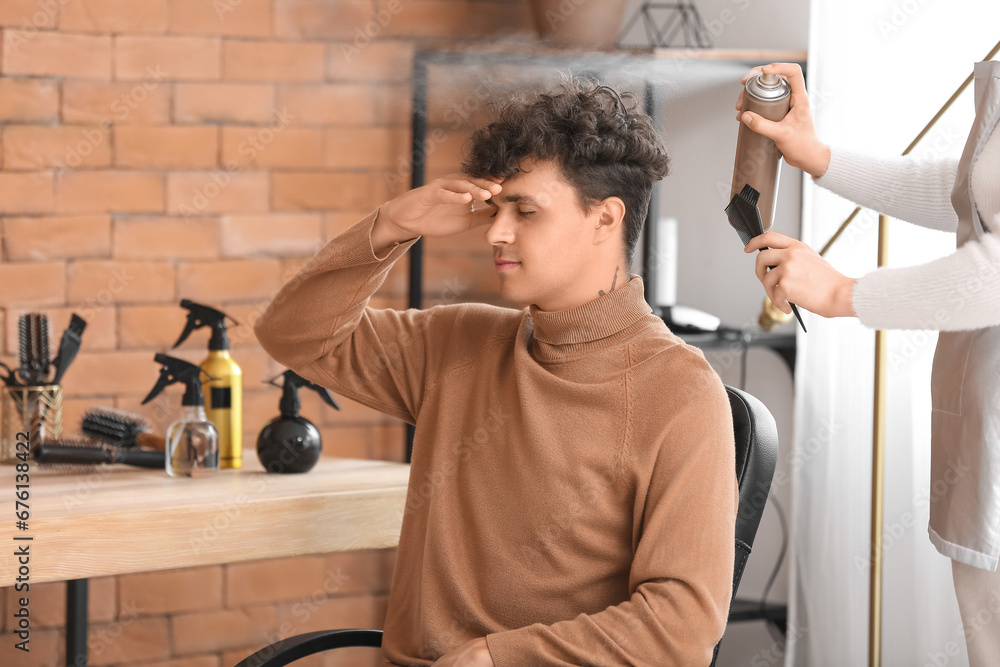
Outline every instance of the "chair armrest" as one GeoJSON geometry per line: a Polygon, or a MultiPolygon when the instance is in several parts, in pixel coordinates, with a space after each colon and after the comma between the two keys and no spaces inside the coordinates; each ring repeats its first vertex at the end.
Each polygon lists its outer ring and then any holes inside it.
{"type": "Polygon", "coordinates": [[[382,644],[382,631],[363,629],[341,629],[306,633],[283,639],[259,650],[238,663],[235,667],[282,667],[302,658],[329,650],[348,647],[363,647],[380,648],[382,644]]]}

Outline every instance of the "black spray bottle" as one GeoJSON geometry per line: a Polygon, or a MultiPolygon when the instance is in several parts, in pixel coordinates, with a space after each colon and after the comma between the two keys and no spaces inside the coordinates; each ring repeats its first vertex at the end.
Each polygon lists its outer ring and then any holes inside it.
{"type": "Polygon", "coordinates": [[[182,416],[168,427],[166,435],[166,470],[169,475],[176,477],[184,476],[191,477],[201,476],[219,470],[219,436],[216,427],[206,417],[200,377],[204,371],[199,366],[158,352],[153,359],[162,366],[158,381],[142,403],[147,404],[169,385],[180,382],[187,386],[182,401],[182,416]]]}
{"type": "Polygon", "coordinates": [[[226,317],[238,324],[233,318],[214,308],[183,299],[179,305],[189,311],[186,326],[174,346],[175,349],[195,330],[205,326],[211,327],[211,337],[208,345],[209,353],[199,366],[213,379],[205,383],[206,415],[219,431],[219,455],[221,468],[240,468],[242,464],[242,371],[230,355],[230,346],[227,332],[226,317]]]}
{"type": "Polygon", "coordinates": [[[257,445],[258,458],[268,472],[279,473],[295,473],[306,472],[314,466],[320,457],[322,446],[321,434],[313,423],[300,415],[301,403],[298,393],[299,387],[307,387],[317,392],[324,402],[340,411],[340,408],[328,390],[306,380],[290,369],[281,374],[284,378],[282,385],[278,385],[273,378],[268,382],[283,389],[279,407],[282,414],[265,425],[258,436],[257,445]]]}

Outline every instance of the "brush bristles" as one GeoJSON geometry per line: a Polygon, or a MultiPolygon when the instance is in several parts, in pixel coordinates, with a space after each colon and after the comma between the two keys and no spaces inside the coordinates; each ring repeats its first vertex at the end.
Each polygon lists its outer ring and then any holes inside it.
{"type": "Polygon", "coordinates": [[[116,408],[95,408],[85,412],[81,425],[82,432],[88,436],[106,443],[123,447],[137,447],[137,437],[152,430],[148,421],[141,416],[116,408]]]}

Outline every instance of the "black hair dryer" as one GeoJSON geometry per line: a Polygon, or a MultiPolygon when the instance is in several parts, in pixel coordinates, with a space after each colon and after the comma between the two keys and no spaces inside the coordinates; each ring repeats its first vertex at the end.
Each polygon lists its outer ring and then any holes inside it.
{"type": "Polygon", "coordinates": [[[341,409],[328,390],[306,380],[293,371],[289,370],[272,379],[268,383],[282,388],[282,396],[279,405],[281,415],[264,426],[257,439],[257,454],[262,465],[269,473],[302,473],[312,469],[321,455],[322,443],[320,432],[312,422],[300,415],[301,403],[298,393],[299,387],[307,387],[317,392],[324,402],[338,410],[341,409]],[[280,386],[276,383],[277,377],[285,378],[280,386]]]}

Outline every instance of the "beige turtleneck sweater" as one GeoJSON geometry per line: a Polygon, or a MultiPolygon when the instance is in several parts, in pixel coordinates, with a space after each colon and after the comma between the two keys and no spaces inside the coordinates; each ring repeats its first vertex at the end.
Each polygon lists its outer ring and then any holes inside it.
{"type": "Polygon", "coordinates": [[[402,311],[370,308],[367,302],[415,239],[395,244],[377,258],[370,239],[377,210],[329,242],[277,295],[254,327],[260,343],[274,358],[310,380],[416,426],[409,485],[383,639],[384,656],[393,664],[424,666],[471,639],[484,637],[497,667],[593,665],[706,666],[727,622],[734,562],[734,530],[738,497],[731,413],[724,386],[699,351],[674,336],[644,301],[641,277],[634,276],[622,286],[576,308],[554,312],[465,303],[402,311]]]}

